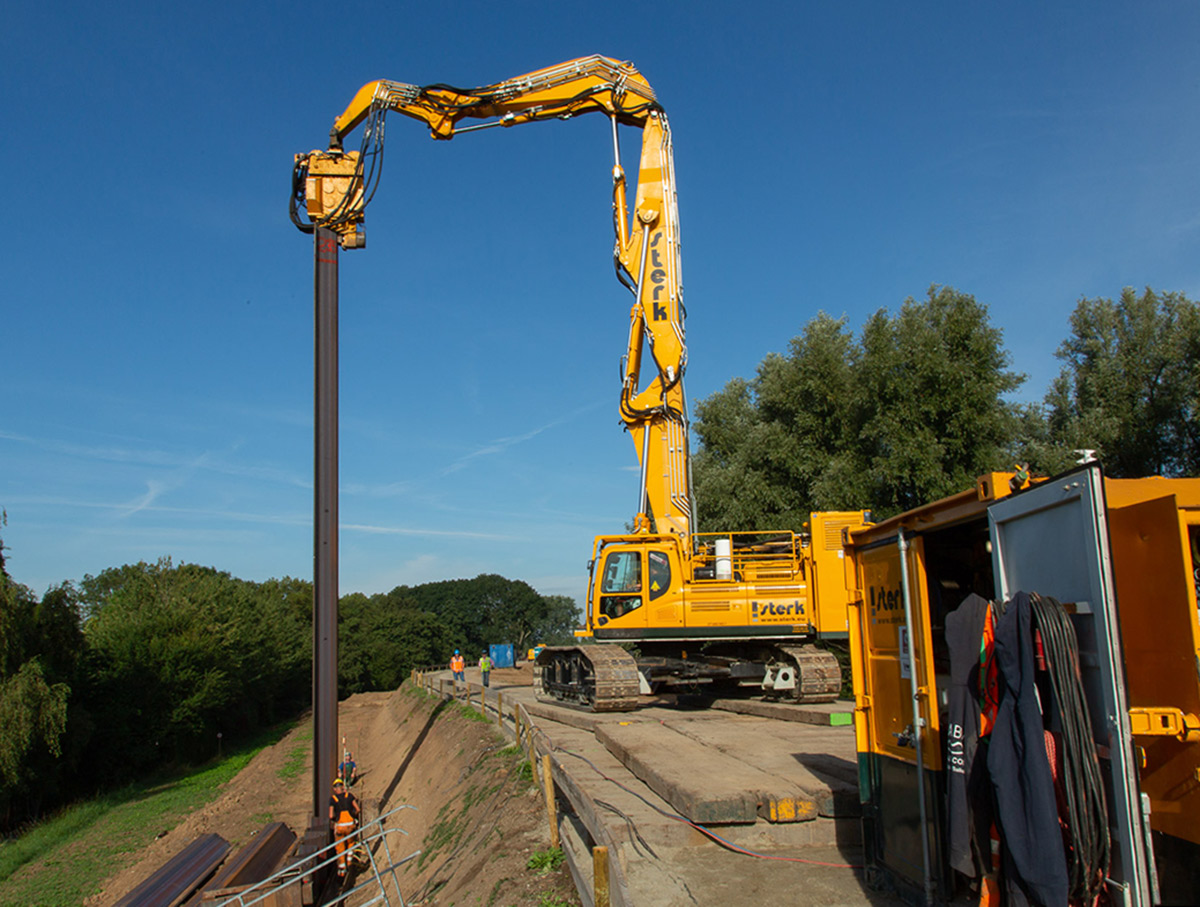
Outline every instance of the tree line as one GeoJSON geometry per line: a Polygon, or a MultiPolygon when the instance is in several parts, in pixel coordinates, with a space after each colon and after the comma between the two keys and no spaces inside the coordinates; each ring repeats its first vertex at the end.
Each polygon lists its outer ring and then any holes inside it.
{"type": "MultiPolygon", "coordinates": [[[[311,705],[312,584],[295,578],[250,583],[210,567],[174,563],[169,559],[114,568],[51,588],[40,598],[8,575],[0,543],[0,832],[6,833],[58,806],[167,767],[202,763],[216,755],[221,741],[230,746],[279,721],[295,716],[311,705]]],[[[566,596],[541,596],[526,583],[492,574],[469,579],[398,587],[385,594],[344,596],[339,603],[339,695],[396,688],[413,668],[446,662],[454,647],[476,655],[491,643],[565,642],[576,623],[575,601],[566,596]]]]}
{"type": "Polygon", "coordinates": [[[791,528],[803,525],[811,511],[870,509],[878,520],[969,488],[979,474],[1021,465],[1045,476],[1066,470],[1090,450],[1113,477],[1200,475],[1200,307],[1182,294],[1125,289],[1117,299],[1081,299],[1070,316],[1070,335],[1057,349],[1062,368],[1040,403],[1020,404],[1010,401],[1026,377],[1010,370],[1010,356],[984,305],[957,289],[934,286],[923,300],[907,299],[894,315],[880,308],[854,337],[845,320],[819,313],[789,344],[788,354],[767,354],[752,379],[737,378],[697,404],[693,426],[699,444],[693,467],[701,529],[722,530],[791,528]]]}

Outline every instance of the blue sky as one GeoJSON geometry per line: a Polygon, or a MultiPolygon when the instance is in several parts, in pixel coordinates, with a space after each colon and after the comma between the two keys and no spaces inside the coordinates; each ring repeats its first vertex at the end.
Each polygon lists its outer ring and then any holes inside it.
{"type": "MultiPolygon", "coordinates": [[[[1039,400],[1059,366],[1053,355],[1077,300],[1144,286],[1200,297],[1200,5],[1191,2],[953,3],[358,3],[61,4],[9,4],[0,43],[7,150],[0,415],[0,530],[11,575],[36,591],[117,565],[168,556],[252,579],[312,575],[312,246],[285,216],[293,154],[325,146],[329,125],[363,83],[376,79],[479,86],[593,52],[633,61],[654,86],[672,122],[678,178],[692,401],[706,397],[786,345],[819,310],[846,317],[856,333],[868,315],[942,283],[972,294],[987,307],[1026,383],[1020,398],[1039,400]]],[[[624,348],[629,298],[611,274],[609,123],[600,116],[484,132],[434,144],[416,122],[390,118],[383,182],[367,215],[367,248],[341,257],[341,591],[383,592],[397,585],[495,572],[526,580],[543,593],[582,596],[593,534],[621,531],[636,503],[635,451],[617,422],[618,360],[624,348]]]]}

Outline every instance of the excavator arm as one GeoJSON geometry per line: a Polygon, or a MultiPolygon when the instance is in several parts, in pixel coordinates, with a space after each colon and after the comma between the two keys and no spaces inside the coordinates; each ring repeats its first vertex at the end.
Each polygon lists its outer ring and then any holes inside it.
{"type": "Polygon", "coordinates": [[[498,126],[504,127],[595,112],[606,114],[612,123],[614,159],[613,176],[614,263],[618,278],[633,294],[627,350],[622,362],[621,416],[637,447],[641,474],[635,531],[689,534],[693,527],[686,402],[682,380],[686,365],[678,216],[669,125],[651,87],[632,64],[592,55],[490,85],[469,90],[438,83],[421,87],[382,79],[364,85],[331,127],[329,148],[295,156],[291,210],[293,223],[307,233],[319,226],[334,231],[344,249],[363,248],[365,211],[381,174],[385,116],[392,111],[425,123],[434,139],[449,140],[459,133],[498,126]],[[642,129],[642,148],[633,212],[628,211],[626,176],[620,162],[618,124],[642,129]],[[343,141],[359,125],[364,126],[360,150],[344,151],[343,141]],[[652,380],[643,388],[639,384],[646,351],[653,363],[652,380]],[[464,120],[488,121],[462,126],[464,120]]]}
{"type": "Polygon", "coordinates": [[[553,118],[564,119],[587,112],[603,111],[625,125],[642,126],[650,111],[659,109],[652,88],[632,65],[596,55],[560,64],[482,88],[462,89],[440,83],[422,87],[380,79],[363,86],[343,113],[335,119],[331,134],[331,145],[339,146],[346,135],[366,119],[371,112],[382,107],[427,123],[434,139],[449,139],[455,134],[462,119],[500,118],[498,125],[509,126],[553,118]]]}

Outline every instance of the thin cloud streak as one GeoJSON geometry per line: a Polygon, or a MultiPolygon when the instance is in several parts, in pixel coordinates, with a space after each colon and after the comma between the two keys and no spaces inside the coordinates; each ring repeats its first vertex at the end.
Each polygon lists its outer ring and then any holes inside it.
{"type": "Polygon", "coordinates": [[[339,528],[344,531],[353,531],[371,534],[465,538],[493,541],[518,542],[526,543],[529,539],[510,534],[485,533],[467,530],[446,530],[416,529],[401,527],[376,526],[365,524],[339,524],[339,528]]]}
{"type": "Polygon", "coordinates": [[[138,500],[128,505],[120,515],[123,518],[127,518],[150,507],[153,503],[163,492],[166,488],[166,484],[153,480],[147,481],[147,492],[138,500]]]}
{"type": "Polygon", "coordinates": [[[473,461],[486,456],[502,453],[511,447],[529,440],[549,430],[564,424],[602,405],[599,401],[579,408],[570,413],[520,435],[496,439],[471,452],[464,455],[438,472],[440,478],[463,469],[473,461]]]}
{"type": "Polygon", "coordinates": [[[85,446],[62,441],[42,439],[0,431],[0,438],[26,444],[37,449],[83,460],[167,468],[182,468],[208,471],[223,475],[268,480],[282,484],[305,488],[312,488],[312,479],[300,477],[275,467],[265,466],[240,465],[217,459],[210,450],[189,458],[159,450],[151,451],[117,447],[85,446]]]}

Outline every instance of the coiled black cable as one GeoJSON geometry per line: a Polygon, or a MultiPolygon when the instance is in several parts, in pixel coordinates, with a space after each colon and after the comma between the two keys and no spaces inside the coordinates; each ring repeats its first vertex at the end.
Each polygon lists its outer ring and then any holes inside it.
{"type": "Polygon", "coordinates": [[[1067,853],[1071,903],[1091,904],[1101,889],[1109,870],[1110,852],[1106,797],[1092,729],[1090,714],[1080,675],[1078,641],[1071,620],[1062,604],[1056,599],[1034,593],[1030,596],[1034,618],[1042,639],[1049,676],[1062,728],[1061,762],[1062,768],[1061,781],[1066,800],[1068,832],[1067,853]]]}

